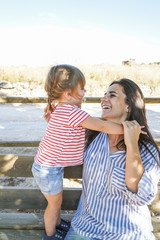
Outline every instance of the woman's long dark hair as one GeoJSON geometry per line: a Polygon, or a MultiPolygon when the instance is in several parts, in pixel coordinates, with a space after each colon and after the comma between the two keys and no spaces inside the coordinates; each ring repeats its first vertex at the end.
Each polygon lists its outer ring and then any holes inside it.
{"type": "MultiPolygon", "coordinates": [[[[141,148],[143,144],[147,150],[152,154],[149,150],[146,143],[150,143],[156,147],[160,157],[160,152],[149,130],[148,124],[147,123],[145,106],[143,93],[136,83],[129,79],[123,78],[118,81],[114,81],[109,85],[111,86],[114,84],[119,84],[123,89],[124,94],[126,95],[126,103],[129,107],[129,113],[126,120],[130,121],[135,120],[142,126],[144,126],[143,131],[147,132],[147,135],[143,134],[140,134],[139,141],[139,147],[141,148]]],[[[86,134],[86,149],[89,145],[94,139],[98,134],[99,132],[92,131],[87,129],[86,134]]],[[[117,144],[117,148],[119,149],[123,149],[127,148],[125,146],[124,139],[117,144]]]]}

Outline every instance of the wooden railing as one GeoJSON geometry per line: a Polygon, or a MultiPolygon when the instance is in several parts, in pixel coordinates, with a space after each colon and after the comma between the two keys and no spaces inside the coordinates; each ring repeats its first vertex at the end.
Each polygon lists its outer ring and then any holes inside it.
{"type": "MultiPolygon", "coordinates": [[[[45,97],[34,98],[30,97],[0,97],[0,103],[45,103],[47,102],[47,98],[45,97]]],[[[101,98],[102,97],[84,97],[83,102],[86,103],[99,103],[101,98]]],[[[155,104],[156,103],[160,103],[160,98],[145,98],[145,103],[151,103],[155,104]]]]}

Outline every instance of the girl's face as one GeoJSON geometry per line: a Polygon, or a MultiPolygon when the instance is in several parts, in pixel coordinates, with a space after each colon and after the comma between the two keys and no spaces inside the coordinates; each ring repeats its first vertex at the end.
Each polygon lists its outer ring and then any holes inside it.
{"type": "Polygon", "coordinates": [[[125,101],[126,96],[123,91],[123,87],[121,85],[117,84],[114,84],[110,86],[102,99],[101,98],[102,115],[101,117],[106,120],[115,121],[113,122],[121,123],[121,122],[126,120],[129,110],[128,106],[125,101]]]}
{"type": "Polygon", "coordinates": [[[72,95],[72,104],[75,105],[80,106],[82,102],[83,98],[85,94],[85,90],[86,91],[83,85],[83,88],[81,84],[78,84],[76,88],[71,95],[72,95]]]}

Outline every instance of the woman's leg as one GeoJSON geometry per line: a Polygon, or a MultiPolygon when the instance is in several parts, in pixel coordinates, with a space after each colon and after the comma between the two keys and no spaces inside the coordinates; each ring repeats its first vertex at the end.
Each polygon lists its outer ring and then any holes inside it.
{"type": "Polygon", "coordinates": [[[61,192],[55,195],[44,195],[47,200],[48,204],[44,214],[44,221],[46,233],[48,236],[52,236],[56,231],[56,226],[60,224],[60,210],[62,202],[62,190],[61,192]]]}

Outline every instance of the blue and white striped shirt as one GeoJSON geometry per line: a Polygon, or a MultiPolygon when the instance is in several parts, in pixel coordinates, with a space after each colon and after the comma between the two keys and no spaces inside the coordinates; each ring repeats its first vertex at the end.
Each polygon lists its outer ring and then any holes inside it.
{"type": "MultiPolygon", "coordinates": [[[[141,156],[145,170],[145,171],[139,183],[137,193],[133,193],[127,189],[125,182],[125,167],[126,155],[125,151],[120,151],[110,154],[108,140],[108,135],[104,133],[100,133],[90,145],[84,155],[82,194],[76,213],[72,221],[72,226],[75,231],[82,236],[91,238],[92,239],[116,239],[139,240],[143,239],[150,240],[155,239],[152,233],[152,227],[150,213],[147,205],[152,202],[157,192],[158,187],[157,187],[160,176],[160,169],[151,154],[143,146],[141,152],[141,156]]],[[[148,146],[153,155],[159,160],[157,149],[150,144],[148,146]]]]}

